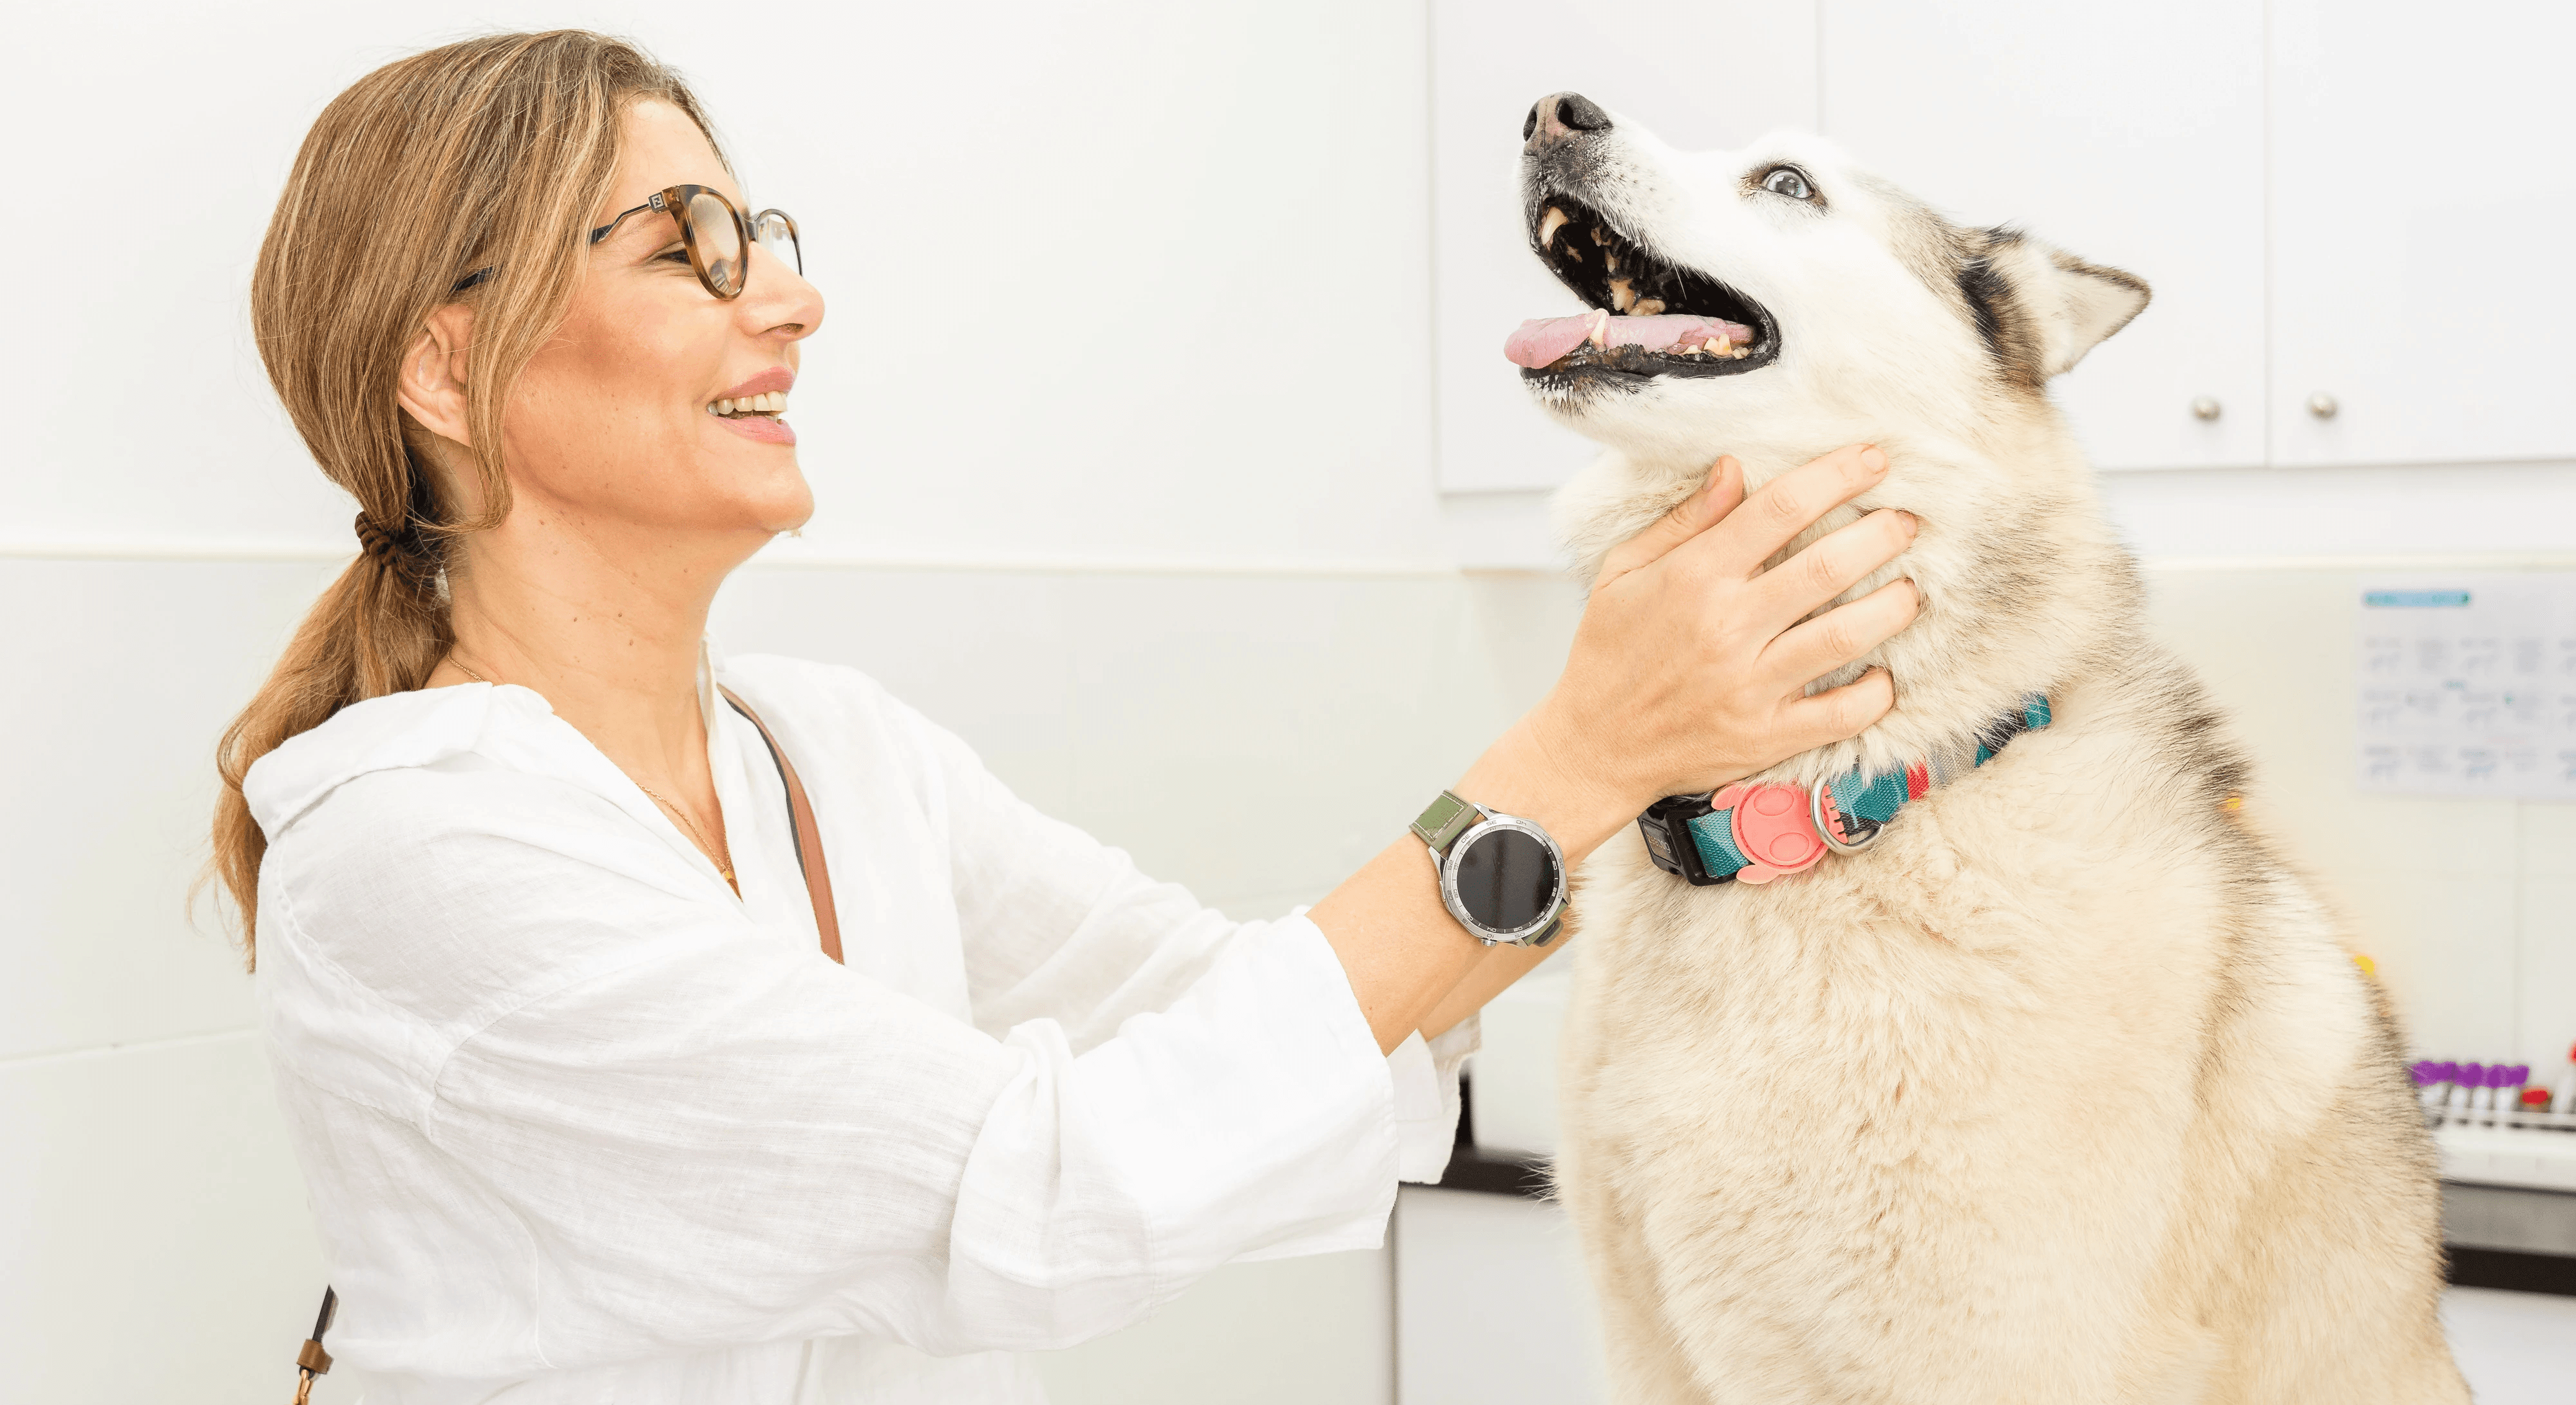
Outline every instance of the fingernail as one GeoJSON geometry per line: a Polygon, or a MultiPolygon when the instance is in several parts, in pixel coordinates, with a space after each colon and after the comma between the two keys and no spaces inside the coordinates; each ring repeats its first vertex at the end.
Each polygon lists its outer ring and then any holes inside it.
{"type": "Polygon", "coordinates": [[[1864,447],[1860,456],[1860,461],[1865,468],[1874,473],[1884,472],[1888,467],[1889,461],[1883,452],[1873,445],[1864,447]]]}
{"type": "Polygon", "coordinates": [[[1899,511],[1898,515],[1909,538],[1919,535],[1919,519],[1913,514],[1909,512],[1899,511]]]}

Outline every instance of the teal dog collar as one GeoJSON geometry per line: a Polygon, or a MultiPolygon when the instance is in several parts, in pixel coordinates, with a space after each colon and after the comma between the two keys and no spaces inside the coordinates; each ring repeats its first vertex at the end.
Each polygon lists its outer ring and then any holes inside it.
{"type": "Polygon", "coordinates": [[[1649,855],[1659,868],[1701,886],[1737,881],[1758,884],[1811,867],[1829,853],[1853,854],[1873,843],[1905,805],[1988,761],[2021,732],[2048,727],[2052,714],[2046,696],[2034,694],[1962,743],[1905,766],[1864,776],[1858,768],[1812,788],[1787,784],[1737,785],[1701,795],[1666,797],[1638,819],[1649,855]]]}

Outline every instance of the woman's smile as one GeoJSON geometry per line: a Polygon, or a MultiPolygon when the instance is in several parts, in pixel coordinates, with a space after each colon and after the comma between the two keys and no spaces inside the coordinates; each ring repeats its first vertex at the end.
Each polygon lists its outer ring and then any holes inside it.
{"type": "Polygon", "coordinates": [[[721,393],[706,403],[706,412],[735,433],[758,442],[793,446],[797,441],[795,430],[780,417],[786,411],[788,394],[796,375],[790,367],[775,367],[721,393]]]}

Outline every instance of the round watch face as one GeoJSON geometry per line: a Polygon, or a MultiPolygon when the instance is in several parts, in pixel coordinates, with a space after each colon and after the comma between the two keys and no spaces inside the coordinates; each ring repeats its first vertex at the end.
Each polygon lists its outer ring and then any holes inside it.
{"type": "Polygon", "coordinates": [[[1559,882],[1558,858],[1544,840],[1524,830],[1488,824],[1468,834],[1454,860],[1454,890],[1461,906],[1488,932],[1514,932],[1536,923],[1556,899],[1559,882]]]}

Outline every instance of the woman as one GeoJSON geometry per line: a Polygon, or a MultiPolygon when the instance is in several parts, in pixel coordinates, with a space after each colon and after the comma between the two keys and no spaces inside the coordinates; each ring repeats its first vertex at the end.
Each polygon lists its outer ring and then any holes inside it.
{"type": "MultiPolygon", "coordinates": [[[[216,865],[245,916],[280,1084],[344,1306],[331,1346],[378,1381],[377,1402],[1011,1401],[1041,1398],[1016,1349],[1065,1346],[1133,1321],[1219,1263],[1377,1244],[1399,1176],[1435,1177],[1450,1139],[1442,1093],[1480,1006],[1549,948],[1478,940],[1435,887],[1421,838],[1402,837],[1303,917],[1234,924],[1009,795],[961,744],[854,672],[781,659],[719,661],[701,643],[711,598],[730,570],[811,511],[780,405],[824,304],[800,274],[791,222],[751,216],[691,94],[633,48],[585,33],[482,38],[388,65],[333,102],[303,147],[258,262],[253,313],[273,383],[325,472],[359,499],[362,547],[224,741],[216,865]],[[809,790],[832,901],[808,889],[785,776],[809,790]],[[847,934],[846,967],[818,951],[830,926],[847,934]]],[[[1575,863],[1662,794],[1705,790],[1867,725],[1893,698],[1883,675],[1810,698],[1802,686],[1903,627],[1916,606],[1904,584],[1796,623],[1906,546],[1910,520],[1875,513],[1765,574],[1758,564],[1885,470],[1882,455],[1854,448],[1780,479],[1746,506],[1733,462],[1603,571],[1558,687],[1457,781],[1455,794],[1543,828],[1575,863]]]]}

